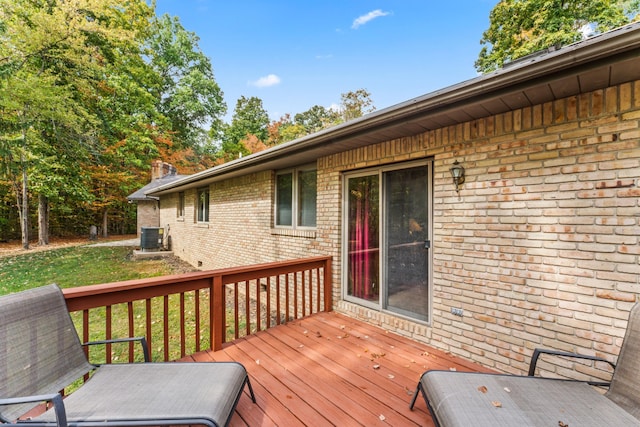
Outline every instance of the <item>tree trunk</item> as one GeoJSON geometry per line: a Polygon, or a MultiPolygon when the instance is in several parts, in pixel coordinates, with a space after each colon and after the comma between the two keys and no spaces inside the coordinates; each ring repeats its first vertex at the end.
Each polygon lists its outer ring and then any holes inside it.
{"type": "Polygon", "coordinates": [[[49,209],[48,198],[41,194],[38,197],[38,246],[44,246],[49,244],[49,209]]]}
{"type": "Polygon", "coordinates": [[[108,210],[106,207],[103,212],[102,231],[103,237],[106,238],[108,237],[108,210]]]}
{"type": "MultiPolygon", "coordinates": [[[[20,216],[20,220],[22,240],[22,246],[24,250],[29,249],[29,217],[28,194],[28,179],[26,161],[24,154],[24,150],[22,150],[20,158],[22,169],[22,199],[20,203],[20,197],[18,194],[18,205],[20,216]]],[[[23,144],[26,144],[26,133],[24,129],[22,131],[23,144]]]]}

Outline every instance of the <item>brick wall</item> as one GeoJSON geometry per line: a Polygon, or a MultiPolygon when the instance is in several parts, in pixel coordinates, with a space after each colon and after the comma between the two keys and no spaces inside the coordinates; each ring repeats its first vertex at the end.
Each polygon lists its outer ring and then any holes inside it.
{"type": "Polygon", "coordinates": [[[141,231],[141,227],[159,227],[159,222],[160,214],[158,210],[158,206],[157,201],[153,200],[140,200],[136,202],[137,204],[137,235],[140,236],[141,231]]]}
{"type": "Polygon", "coordinates": [[[176,216],[177,194],[163,198],[162,224],[169,224],[174,253],[194,265],[206,269],[212,269],[300,258],[324,254],[316,238],[319,233],[315,232],[273,229],[273,206],[272,201],[274,181],[274,172],[268,171],[210,184],[210,212],[208,224],[195,222],[195,208],[196,190],[185,191],[185,218],[180,220],[176,216]]]}
{"type": "MultiPolygon", "coordinates": [[[[640,291],[640,81],[370,146],[318,159],[318,214],[315,234],[276,233],[272,228],[273,172],[264,172],[211,185],[211,221],[207,229],[195,226],[193,218],[195,191],[187,193],[185,221],[176,221],[174,199],[163,198],[161,224],[171,222],[171,234],[180,233],[174,244],[176,253],[195,265],[200,261],[205,269],[323,254],[334,256],[334,298],[336,309],[502,371],[520,373],[526,370],[533,347],[542,346],[614,358],[619,351],[628,311],[640,291]],[[432,322],[428,325],[340,301],[342,172],[422,158],[433,158],[434,173],[433,300],[432,322]],[[456,194],[448,170],[455,159],[466,168],[466,181],[456,194]],[[451,308],[463,309],[463,317],[451,315],[451,308]]],[[[562,376],[567,366],[542,366],[562,376]]],[[[591,373],[589,368],[581,366],[582,373],[591,373]]]]}

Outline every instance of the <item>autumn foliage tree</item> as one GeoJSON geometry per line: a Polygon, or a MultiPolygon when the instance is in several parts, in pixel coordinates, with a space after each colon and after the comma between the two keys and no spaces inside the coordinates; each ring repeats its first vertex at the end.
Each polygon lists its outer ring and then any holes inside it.
{"type": "Polygon", "coordinates": [[[490,13],[490,26],[482,35],[481,43],[483,46],[475,63],[476,70],[486,73],[500,68],[506,63],[553,46],[563,46],[580,40],[592,34],[607,31],[637,19],[640,9],[638,0],[501,0],[490,13]]]}
{"type": "Polygon", "coordinates": [[[215,82],[209,59],[198,49],[196,36],[183,29],[176,17],[156,17],[152,6],[144,0],[79,0],[69,1],[0,0],[0,159],[0,192],[12,193],[19,213],[23,247],[28,248],[32,199],[38,200],[38,218],[39,244],[48,243],[49,212],[76,212],[75,224],[80,215],[93,214],[103,223],[103,233],[107,232],[109,212],[126,210],[126,196],[139,187],[152,160],[164,153],[181,152],[196,159],[209,150],[206,127],[221,126],[221,116],[226,110],[221,91],[215,82]]]}

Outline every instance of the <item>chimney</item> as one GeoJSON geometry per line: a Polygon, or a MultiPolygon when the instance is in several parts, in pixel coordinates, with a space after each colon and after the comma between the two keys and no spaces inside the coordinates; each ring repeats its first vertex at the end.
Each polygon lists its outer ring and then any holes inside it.
{"type": "Polygon", "coordinates": [[[177,169],[172,165],[168,163],[164,162],[160,160],[155,160],[152,162],[151,173],[151,179],[152,181],[163,178],[163,177],[171,175],[171,176],[176,175],[177,169]]]}
{"type": "Polygon", "coordinates": [[[176,168],[172,165],[168,163],[164,162],[163,161],[162,168],[162,177],[176,175],[176,168]]]}
{"type": "Polygon", "coordinates": [[[157,179],[162,178],[163,174],[163,162],[160,160],[154,160],[153,162],[152,160],[151,171],[151,181],[153,181],[157,179]]]}

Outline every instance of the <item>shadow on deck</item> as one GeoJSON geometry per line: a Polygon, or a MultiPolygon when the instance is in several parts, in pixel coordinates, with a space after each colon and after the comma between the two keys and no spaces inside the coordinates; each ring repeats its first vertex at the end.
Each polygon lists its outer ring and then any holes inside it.
{"type": "Polygon", "coordinates": [[[235,360],[244,364],[248,371],[258,402],[254,405],[248,396],[243,396],[238,403],[236,416],[231,421],[231,426],[384,426],[433,426],[431,419],[423,400],[419,399],[413,412],[409,410],[409,404],[420,375],[427,369],[491,372],[487,368],[447,354],[402,336],[333,312],[323,312],[287,323],[226,344],[222,350],[201,352],[180,360],[211,361],[235,360]]]}

